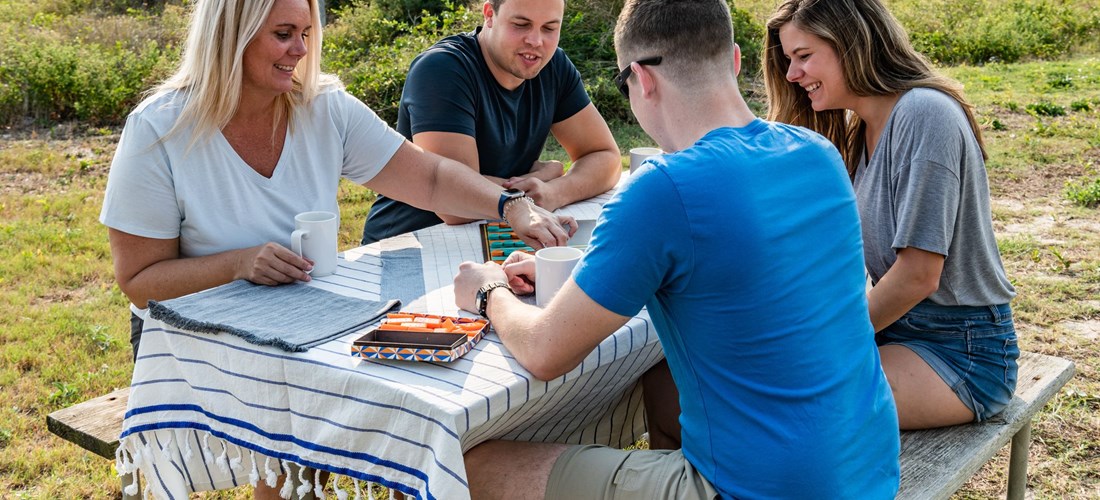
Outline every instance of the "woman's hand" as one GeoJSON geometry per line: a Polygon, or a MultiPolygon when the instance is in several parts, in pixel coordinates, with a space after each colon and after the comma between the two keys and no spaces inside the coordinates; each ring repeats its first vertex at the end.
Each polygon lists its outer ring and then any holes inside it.
{"type": "Polygon", "coordinates": [[[243,250],[239,257],[235,279],[245,279],[255,284],[268,285],[274,285],[311,280],[309,273],[313,267],[313,262],[300,256],[283,246],[273,242],[243,250]]]}
{"type": "Polygon", "coordinates": [[[577,223],[572,217],[555,215],[527,200],[519,199],[509,203],[505,207],[505,217],[515,234],[527,244],[536,250],[551,246],[563,246],[579,227],[577,223]]]}

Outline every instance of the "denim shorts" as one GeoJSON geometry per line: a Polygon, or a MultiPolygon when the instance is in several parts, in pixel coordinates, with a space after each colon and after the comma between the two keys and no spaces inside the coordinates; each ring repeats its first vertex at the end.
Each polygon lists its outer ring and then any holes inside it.
{"type": "Polygon", "coordinates": [[[903,345],[916,353],[942,378],[961,400],[975,415],[975,422],[984,421],[1002,411],[1011,400],[1017,383],[1017,361],[1019,350],[1010,306],[1006,304],[991,306],[943,306],[925,300],[918,304],[893,324],[876,334],[877,345],[903,345]]]}

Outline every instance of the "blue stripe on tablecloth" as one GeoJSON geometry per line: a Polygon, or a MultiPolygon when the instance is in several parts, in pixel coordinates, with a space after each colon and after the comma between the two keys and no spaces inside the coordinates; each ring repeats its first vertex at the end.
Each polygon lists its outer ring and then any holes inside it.
{"type": "MultiPolygon", "coordinates": [[[[481,356],[493,356],[504,359],[515,361],[515,357],[504,353],[508,352],[506,349],[502,351],[495,351],[489,352],[484,349],[489,344],[493,344],[503,346],[503,343],[497,338],[491,338],[486,336],[474,347],[473,351],[482,352],[481,356]]],[[[531,378],[525,374],[525,370],[521,371],[486,363],[483,365],[507,372],[510,374],[523,379],[526,387],[525,401],[531,399],[531,378]]],[[[473,360],[467,359],[465,356],[458,361],[465,361],[472,364],[473,360]]]]}
{"type": "MultiPolygon", "coordinates": [[[[189,486],[191,491],[195,491],[195,486],[194,481],[189,468],[186,461],[183,456],[183,447],[178,445],[183,443],[177,443],[177,454],[179,458],[179,462],[182,466],[184,471],[184,476],[189,486]]],[[[185,442],[188,438],[186,432],[184,436],[185,442]]],[[[197,432],[196,437],[197,439],[197,432]]]]}
{"type": "MultiPolygon", "coordinates": [[[[175,499],[168,490],[164,482],[164,480],[161,476],[160,471],[156,464],[156,460],[150,460],[150,462],[153,466],[154,474],[161,485],[163,490],[168,496],[170,500],[175,499]]],[[[140,440],[143,448],[149,442],[143,437],[145,436],[140,436],[140,440]]],[[[136,472],[132,477],[136,480],[138,476],[136,472]]],[[[148,480],[148,475],[146,474],[148,480]]]]}
{"type": "MultiPolygon", "coordinates": [[[[301,465],[320,469],[362,480],[380,484],[388,488],[397,490],[421,499],[419,492],[414,488],[401,483],[388,480],[383,477],[347,468],[333,467],[317,462],[305,460],[296,455],[267,449],[239,439],[211,428],[207,425],[188,421],[163,421],[155,424],[140,425],[133,428],[131,434],[137,434],[144,442],[144,437],[139,433],[149,431],[175,429],[191,429],[207,432],[213,436],[242,447],[279,460],[287,460],[301,465]]],[[[362,458],[374,456],[363,453],[350,453],[345,456],[383,466],[422,479],[428,491],[428,499],[435,498],[431,492],[428,478],[426,473],[417,469],[382,459],[378,462],[362,458]]],[[[332,454],[336,454],[322,449],[314,450],[332,454]]],[[[167,492],[167,488],[161,480],[162,488],[167,492]]],[[[462,481],[463,486],[469,485],[462,481]]]]}
{"type": "MultiPolygon", "coordinates": [[[[146,332],[160,331],[169,334],[178,335],[213,344],[217,344],[225,347],[265,357],[321,366],[335,371],[358,372],[358,369],[330,364],[318,360],[304,359],[300,356],[279,354],[272,352],[266,352],[240,346],[228,344],[200,334],[195,334],[185,331],[157,328],[148,328],[146,332]]],[[[314,388],[286,383],[273,382],[269,380],[247,375],[229,372],[204,360],[184,358],[180,358],[171,353],[139,355],[138,359],[158,357],[170,357],[182,362],[205,364],[225,373],[240,378],[276,385],[281,385],[298,389],[311,393],[338,397],[344,399],[351,399],[377,406],[387,406],[382,404],[356,398],[348,398],[342,394],[320,391],[314,388]]],[[[465,405],[450,398],[445,395],[410,386],[410,389],[415,389],[432,396],[440,400],[445,401],[464,411],[467,422],[469,422],[469,410],[465,405]]],[[[397,380],[376,374],[375,378],[398,384],[407,384],[407,380],[397,380]]],[[[457,437],[455,433],[439,422],[434,421],[450,434],[457,437]]]]}
{"type": "MultiPolygon", "coordinates": [[[[175,463],[173,460],[168,462],[174,467],[181,477],[184,477],[184,472],[180,465],[175,463]]],[[[158,449],[163,453],[165,449],[164,445],[161,442],[158,435],[154,434],[154,436],[158,449]]],[[[192,485],[192,491],[194,491],[194,487],[192,485]]],[[[236,486],[236,484],[233,485],[236,486]]]]}
{"type": "MultiPolygon", "coordinates": [[[[555,408],[558,404],[558,400],[572,394],[584,394],[586,390],[590,394],[570,408],[556,408],[537,420],[544,422],[538,427],[525,429],[515,436],[519,439],[535,439],[549,441],[560,441],[566,430],[559,426],[563,423],[588,422],[594,414],[598,415],[616,406],[615,403],[622,399],[622,396],[606,404],[596,405],[587,405],[585,401],[590,401],[595,397],[608,392],[627,389],[628,387],[615,387],[614,380],[622,370],[612,364],[593,380],[593,385],[586,382],[583,387],[578,388],[575,384],[568,387],[559,387],[552,401],[545,401],[537,405],[532,405],[521,412],[517,412],[505,421],[497,422],[493,429],[507,429],[516,420],[524,421],[529,419],[529,414],[543,412],[546,407],[555,408]],[[572,411],[579,407],[589,408],[586,414],[579,418],[572,411]],[[588,385],[606,386],[609,390],[599,391],[588,391],[588,385]]],[[[622,360],[630,363],[632,369],[640,365],[654,362],[660,353],[655,349],[651,349],[651,353],[646,357],[638,356],[630,360],[622,360]]],[[[618,441],[622,441],[624,433],[632,433],[633,426],[618,425],[619,429],[618,441]]],[[[615,441],[615,423],[613,417],[608,434],[609,439],[615,441]]],[[[631,344],[633,344],[634,327],[628,327],[631,331],[631,344]]]]}
{"type": "MultiPolygon", "coordinates": [[[[202,364],[218,370],[227,375],[270,385],[282,386],[302,390],[309,393],[351,401],[371,406],[399,411],[432,423],[453,437],[459,439],[459,435],[437,419],[431,417],[400,406],[349,396],[337,393],[319,391],[308,387],[281,382],[274,382],[256,377],[226,371],[206,361],[177,357],[169,353],[164,354],[148,355],[147,358],[164,357],[170,357],[180,362],[187,363],[202,364]]],[[[132,383],[131,386],[149,385],[161,382],[181,382],[191,384],[186,379],[153,379],[145,381],[132,383]]],[[[290,413],[288,408],[274,408],[257,405],[257,407],[268,411],[290,413]]],[[[236,395],[224,389],[208,388],[212,391],[220,391],[235,397],[236,395]]],[[[236,398],[243,404],[250,404],[236,398]]],[[[128,410],[126,417],[130,415],[128,410]]]]}
{"type": "MultiPolygon", "coordinates": [[[[234,394],[224,389],[192,385],[189,381],[180,379],[156,379],[133,384],[134,386],[145,385],[150,386],[165,383],[181,383],[186,385],[193,391],[223,394],[233,397],[242,405],[251,408],[277,413],[288,413],[294,416],[325,423],[331,426],[363,434],[377,434],[427,450],[431,455],[436,465],[460,481],[463,481],[456,473],[445,466],[439,459],[435,449],[428,445],[387,431],[375,428],[355,427],[314,415],[310,415],[288,409],[265,406],[260,404],[243,401],[234,394]]],[[[181,405],[154,405],[134,409],[134,415],[158,412],[169,406],[173,407],[181,405]]],[[[265,433],[257,433],[274,440],[273,436],[284,436],[283,434],[265,433]]],[[[196,443],[201,450],[201,446],[196,435],[196,443]]],[[[129,410],[126,414],[127,418],[132,414],[129,410]]],[[[203,409],[202,414],[211,415],[203,409]]],[[[126,432],[123,436],[127,435],[131,432],[126,432]]],[[[313,446],[320,446],[314,442],[313,446]]]]}
{"type": "MultiPolygon", "coordinates": [[[[443,378],[427,374],[422,370],[415,369],[418,364],[430,364],[443,369],[459,373],[469,378],[476,378],[502,387],[509,391],[505,384],[466,371],[453,368],[448,363],[420,361],[401,364],[388,361],[383,362],[371,359],[364,358],[360,361],[368,364],[409,374],[422,378],[439,382],[465,392],[475,394],[485,400],[488,414],[487,418],[491,417],[491,399],[488,395],[470,389],[463,384],[454,382],[443,378]]],[[[347,353],[325,348],[318,351],[341,355],[347,353]]],[[[467,406],[463,405],[466,409],[466,428],[470,427],[470,419],[467,406]]]]}

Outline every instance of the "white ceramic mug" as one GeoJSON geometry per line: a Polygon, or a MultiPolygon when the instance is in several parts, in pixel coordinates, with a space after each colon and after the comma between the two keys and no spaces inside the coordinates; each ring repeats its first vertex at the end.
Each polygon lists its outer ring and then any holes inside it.
{"type": "Polygon", "coordinates": [[[630,160],[629,172],[633,173],[637,169],[644,160],[652,156],[663,154],[661,149],[653,147],[636,147],[629,150],[630,160]]]}
{"type": "Polygon", "coordinates": [[[334,273],[337,266],[337,239],[339,224],[339,219],[335,213],[324,211],[314,211],[299,213],[295,218],[295,230],[291,235],[291,250],[303,257],[313,261],[314,265],[310,274],[315,277],[326,276],[334,273]]]}
{"type": "Polygon", "coordinates": [[[535,253],[536,265],[535,285],[536,303],[541,307],[545,307],[570,277],[573,269],[584,253],[578,248],[557,246],[540,249],[535,253]]]}

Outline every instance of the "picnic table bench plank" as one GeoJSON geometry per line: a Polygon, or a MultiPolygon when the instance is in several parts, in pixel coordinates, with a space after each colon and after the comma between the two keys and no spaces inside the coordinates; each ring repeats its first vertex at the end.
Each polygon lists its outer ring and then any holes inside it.
{"type": "MultiPolygon", "coordinates": [[[[51,413],[46,417],[48,430],[62,438],[113,462],[115,458],[130,393],[130,387],[125,387],[106,394],[51,413]]],[[[125,487],[133,483],[132,474],[125,474],[120,479],[123,500],[134,500],[140,497],[140,493],[131,496],[125,492],[125,487]]]]}
{"type": "Polygon", "coordinates": [[[954,493],[1004,446],[1013,440],[1009,479],[1009,498],[1022,498],[1026,482],[1026,468],[1031,419],[1068,381],[1074,373],[1074,362],[1062,358],[1034,353],[1022,353],[1019,359],[1018,385],[1012,401],[1002,413],[987,422],[916,431],[901,432],[901,484],[897,498],[916,499],[947,499],[954,493]]]}

